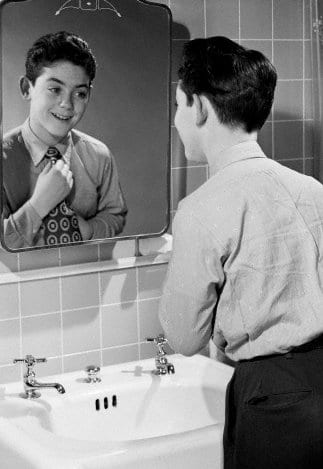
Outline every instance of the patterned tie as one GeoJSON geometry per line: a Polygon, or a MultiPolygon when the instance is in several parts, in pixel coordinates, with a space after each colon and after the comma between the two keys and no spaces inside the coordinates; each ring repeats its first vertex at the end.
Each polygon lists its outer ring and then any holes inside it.
{"type": "MultiPolygon", "coordinates": [[[[66,244],[83,240],[80,231],[77,216],[68,208],[65,199],[49,212],[43,220],[44,234],[44,240],[46,245],[66,244]]],[[[45,158],[49,159],[54,166],[57,160],[62,158],[61,153],[54,147],[49,147],[45,155],[45,158]]]]}

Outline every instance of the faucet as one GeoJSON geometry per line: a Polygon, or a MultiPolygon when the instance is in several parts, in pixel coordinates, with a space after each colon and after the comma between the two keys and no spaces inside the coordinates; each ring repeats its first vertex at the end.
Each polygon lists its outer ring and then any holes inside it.
{"type": "Polygon", "coordinates": [[[175,369],[173,364],[168,362],[164,348],[165,344],[169,341],[161,334],[154,338],[150,337],[146,338],[146,342],[154,342],[157,347],[157,354],[155,358],[156,369],[152,371],[154,375],[163,375],[172,373],[173,374],[175,373],[175,369]]]}
{"type": "Polygon", "coordinates": [[[34,365],[37,363],[47,362],[47,358],[36,358],[31,355],[26,355],[26,357],[21,359],[14,359],[13,362],[14,363],[22,362],[26,364],[27,368],[23,380],[24,384],[25,394],[23,394],[23,397],[29,399],[34,399],[39,397],[42,395],[36,390],[46,388],[54,388],[61,394],[65,393],[65,389],[61,384],[57,383],[42,383],[37,381],[35,377],[34,365]]]}

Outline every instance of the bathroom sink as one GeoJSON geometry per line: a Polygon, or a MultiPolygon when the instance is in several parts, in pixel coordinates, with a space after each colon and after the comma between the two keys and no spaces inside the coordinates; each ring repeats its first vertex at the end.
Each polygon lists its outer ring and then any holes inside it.
{"type": "Polygon", "coordinates": [[[101,383],[87,383],[80,371],[41,379],[45,381],[60,382],[67,392],[61,395],[55,389],[40,389],[41,397],[34,400],[24,399],[21,395],[23,388],[22,383],[11,383],[0,389],[0,454],[8,458],[6,467],[17,469],[84,468],[120,468],[143,469],[147,467],[162,468],[191,468],[198,467],[199,456],[203,458],[203,468],[220,468],[222,464],[222,434],[223,430],[225,389],[232,374],[232,368],[200,355],[189,358],[174,354],[168,358],[174,364],[175,374],[157,376],[152,373],[155,364],[152,359],[101,368],[101,383]],[[210,467],[206,454],[209,450],[210,467]]]}

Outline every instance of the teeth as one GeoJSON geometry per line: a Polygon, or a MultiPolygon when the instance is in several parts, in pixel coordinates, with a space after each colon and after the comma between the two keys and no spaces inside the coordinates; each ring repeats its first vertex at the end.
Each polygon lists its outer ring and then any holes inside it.
{"type": "Polygon", "coordinates": [[[72,117],[68,117],[64,116],[54,113],[52,113],[55,117],[61,120],[68,120],[72,117]]]}

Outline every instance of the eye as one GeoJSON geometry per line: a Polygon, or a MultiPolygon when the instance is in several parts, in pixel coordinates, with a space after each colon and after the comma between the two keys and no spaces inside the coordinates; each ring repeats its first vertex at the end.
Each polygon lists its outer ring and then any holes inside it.
{"type": "Polygon", "coordinates": [[[77,91],[75,94],[76,97],[82,99],[80,100],[84,100],[87,99],[88,95],[88,91],[77,91]]]}
{"type": "Polygon", "coordinates": [[[53,94],[59,94],[61,90],[59,87],[52,87],[48,89],[50,90],[49,91],[53,94]]]}

